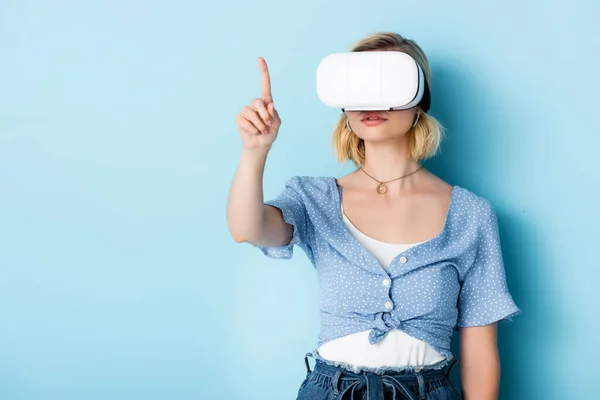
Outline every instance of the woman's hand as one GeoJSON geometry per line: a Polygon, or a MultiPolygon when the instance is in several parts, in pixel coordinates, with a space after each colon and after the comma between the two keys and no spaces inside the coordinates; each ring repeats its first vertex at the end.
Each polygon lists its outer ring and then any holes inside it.
{"type": "Polygon", "coordinates": [[[258,61],[261,74],[261,79],[262,93],[260,98],[256,98],[251,101],[249,105],[243,107],[239,114],[236,117],[236,124],[242,141],[242,145],[245,150],[265,149],[268,151],[276,139],[281,122],[279,115],[275,108],[271,92],[271,86],[269,73],[267,65],[264,59],[259,57],[258,61]]]}

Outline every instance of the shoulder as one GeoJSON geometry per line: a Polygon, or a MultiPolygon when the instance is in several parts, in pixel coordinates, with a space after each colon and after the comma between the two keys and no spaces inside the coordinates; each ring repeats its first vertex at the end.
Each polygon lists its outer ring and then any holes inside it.
{"type": "Polygon", "coordinates": [[[323,203],[324,200],[330,200],[335,199],[335,192],[337,191],[336,180],[334,177],[320,176],[304,176],[296,175],[289,178],[285,181],[283,191],[280,192],[279,196],[285,198],[292,198],[305,204],[311,204],[314,206],[323,203]]]}
{"type": "Polygon", "coordinates": [[[317,215],[322,218],[324,214],[335,205],[338,198],[336,178],[325,176],[293,176],[285,182],[285,189],[281,196],[293,198],[297,203],[302,204],[311,215],[317,215]]]}
{"type": "Polygon", "coordinates": [[[286,182],[285,186],[295,190],[300,194],[305,195],[312,195],[326,192],[333,187],[335,187],[336,182],[334,177],[322,176],[303,176],[298,175],[290,177],[286,182]]]}
{"type": "Polygon", "coordinates": [[[494,212],[494,208],[490,200],[466,188],[458,186],[454,186],[454,198],[453,200],[456,210],[461,213],[469,215],[476,218],[487,218],[494,212]]]}
{"type": "Polygon", "coordinates": [[[454,186],[452,211],[448,226],[449,238],[448,242],[461,260],[460,265],[471,265],[474,259],[481,249],[481,245],[487,245],[493,242],[498,243],[498,229],[496,215],[494,208],[491,201],[485,197],[477,194],[470,190],[459,186],[454,186]]]}
{"type": "Polygon", "coordinates": [[[470,232],[475,236],[482,229],[491,224],[496,224],[496,213],[491,201],[485,197],[481,196],[470,190],[459,186],[454,186],[452,204],[452,218],[455,226],[462,227],[460,230],[464,232],[470,232]]]}

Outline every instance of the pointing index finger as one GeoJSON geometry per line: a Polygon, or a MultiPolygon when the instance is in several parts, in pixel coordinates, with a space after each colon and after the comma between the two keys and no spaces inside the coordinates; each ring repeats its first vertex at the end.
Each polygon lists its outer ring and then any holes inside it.
{"type": "Polygon", "coordinates": [[[270,77],[267,65],[265,59],[259,56],[259,66],[261,74],[261,86],[262,90],[261,99],[268,104],[273,101],[271,91],[271,86],[270,77]]]}

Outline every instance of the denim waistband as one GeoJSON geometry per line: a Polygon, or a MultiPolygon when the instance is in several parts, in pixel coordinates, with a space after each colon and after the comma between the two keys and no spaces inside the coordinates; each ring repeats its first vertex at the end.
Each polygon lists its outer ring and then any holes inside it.
{"type": "Polygon", "coordinates": [[[392,367],[383,367],[385,368],[372,367],[358,366],[325,359],[319,354],[318,349],[316,349],[311,352],[306,353],[305,362],[307,368],[309,370],[308,357],[312,357],[317,361],[321,361],[325,364],[343,368],[358,375],[363,372],[371,372],[377,374],[384,374],[404,372],[405,373],[414,373],[425,370],[448,370],[452,368],[457,361],[454,357],[450,358],[446,358],[433,364],[424,365],[392,367]]]}
{"type": "Polygon", "coordinates": [[[333,393],[340,399],[356,399],[355,395],[360,396],[364,392],[368,400],[383,399],[384,386],[395,395],[399,393],[412,400],[426,399],[426,387],[425,382],[434,381],[449,377],[451,370],[457,361],[455,358],[447,359],[432,365],[427,365],[415,367],[383,368],[376,369],[370,368],[361,368],[361,372],[354,372],[339,363],[335,363],[324,359],[315,352],[309,353],[304,356],[308,375],[315,373],[318,379],[325,381],[333,388],[333,393]],[[315,369],[311,372],[308,357],[315,357],[315,369]],[[418,386],[418,394],[414,393],[408,384],[416,382],[418,386]]]}

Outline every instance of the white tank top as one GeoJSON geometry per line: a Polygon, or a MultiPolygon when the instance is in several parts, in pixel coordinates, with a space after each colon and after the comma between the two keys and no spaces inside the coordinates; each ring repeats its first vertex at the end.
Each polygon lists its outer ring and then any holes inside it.
{"type": "MultiPolygon", "coordinates": [[[[340,362],[356,366],[371,367],[392,367],[426,365],[433,364],[446,358],[426,342],[417,339],[398,329],[391,329],[381,341],[373,345],[368,340],[369,330],[347,335],[330,341],[319,347],[318,352],[320,356],[328,360],[340,362]]],[[[384,269],[388,267],[396,255],[418,244],[396,244],[379,241],[366,235],[356,228],[345,215],[342,205],[342,212],[343,220],[353,236],[360,243],[377,259],[384,269]]]]}

